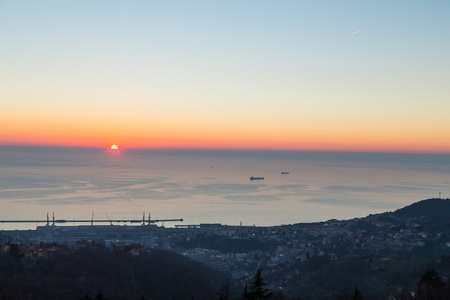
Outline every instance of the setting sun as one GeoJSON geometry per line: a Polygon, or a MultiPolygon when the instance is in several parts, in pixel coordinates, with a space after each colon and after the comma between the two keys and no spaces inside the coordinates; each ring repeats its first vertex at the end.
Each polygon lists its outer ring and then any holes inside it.
{"type": "Polygon", "coordinates": [[[117,145],[112,145],[111,148],[111,150],[118,150],[119,149],[117,145]]]}

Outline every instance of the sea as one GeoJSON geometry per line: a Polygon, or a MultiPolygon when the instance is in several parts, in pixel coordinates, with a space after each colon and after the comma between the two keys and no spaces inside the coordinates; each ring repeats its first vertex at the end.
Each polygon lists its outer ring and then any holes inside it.
{"type": "MultiPolygon", "coordinates": [[[[72,220],[119,220],[142,219],[161,220],[158,225],[168,227],[209,223],[250,226],[272,226],[297,223],[326,221],[332,219],[351,219],[398,209],[424,199],[450,197],[450,154],[444,154],[286,151],[225,150],[141,149],[122,149],[114,151],[100,148],[13,146],[0,145],[0,220],[46,220],[47,214],[52,218],[68,220],[67,225],[77,225],[72,220]],[[251,176],[265,178],[260,180],[250,180],[251,176]],[[183,218],[183,222],[166,220],[183,218]]],[[[0,229],[34,229],[42,223],[0,223],[0,229]]]]}

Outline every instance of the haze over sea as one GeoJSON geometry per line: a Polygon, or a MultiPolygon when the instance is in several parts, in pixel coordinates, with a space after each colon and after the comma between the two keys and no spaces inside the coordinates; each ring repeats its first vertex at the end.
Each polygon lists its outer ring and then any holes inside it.
{"type": "MultiPolygon", "coordinates": [[[[275,225],[353,218],[397,209],[423,199],[450,195],[450,154],[422,154],[334,152],[258,151],[230,150],[202,150],[124,149],[117,151],[99,148],[0,146],[0,199],[1,203],[0,220],[46,219],[46,213],[55,212],[56,219],[90,219],[93,211],[95,219],[141,219],[143,212],[151,212],[152,219],[184,218],[184,224],[217,223],[232,225],[275,225]],[[253,181],[249,180],[250,176],[262,176],[265,180],[253,181]],[[284,176],[280,172],[290,172],[284,176]]],[[[0,229],[25,228],[35,228],[36,224],[0,224],[0,229]]],[[[177,223],[166,223],[166,227],[177,223]]]]}

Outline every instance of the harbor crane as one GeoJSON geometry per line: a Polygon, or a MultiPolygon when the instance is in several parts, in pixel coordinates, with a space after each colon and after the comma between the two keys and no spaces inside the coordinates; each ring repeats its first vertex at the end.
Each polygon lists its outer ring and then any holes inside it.
{"type": "Polygon", "coordinates": [[[74,223],[91,223],[92,227],[96,223],[109,223],[113,226],[113,223],[124,223],[122,224],[131,223],[141,223],[142,226],[163,222],[183,222],[183,218],[177,219],[156,219],[152,220],[150,217],[150,212],[148,215],[148,219],[145,219],[145,212],[142,219],[122,219],[124,220],[116,219],[111,219],[107,216],[107,220],[102,219],[94,220],[92,213],[92,219],[89,220],[83,219],[68,220],[62,219],[55,219],[54,212],[51,222],[47,212],[47,220],[0,220],[0,223],[46,223],[46,226],[55,226],[55,224],[74,223]]]}

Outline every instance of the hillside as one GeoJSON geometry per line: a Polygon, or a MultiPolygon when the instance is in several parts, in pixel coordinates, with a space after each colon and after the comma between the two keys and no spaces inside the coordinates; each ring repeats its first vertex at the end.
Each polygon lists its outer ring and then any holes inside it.
{"type": "Polygon", "coordinates": [[[111,250],[88,246],[77,251],[54,251],[50,257],[42,258],[15,257],[10,250],[9,254],[0,253],[0,299],[11,299],[41,299],[93,299],[100,292],[107,299],[168,299],[208,299],[216,296],[217,289],[225,282],[225,276],[220,272],[200,263],[192,261],[173,252],[153,250],[149,252],[134,256],[123,250],[111,250]]]}
{"type": "Polygon", "coordinates": [[[432,198],[434,199],[429,199],[420,201],[412,204],[403,208],[397,210],[391,214],[397,217],[401,218],[418,217],[423,217],[421,216],[430,217],[450,217],[450,199],[432,198]]]}

